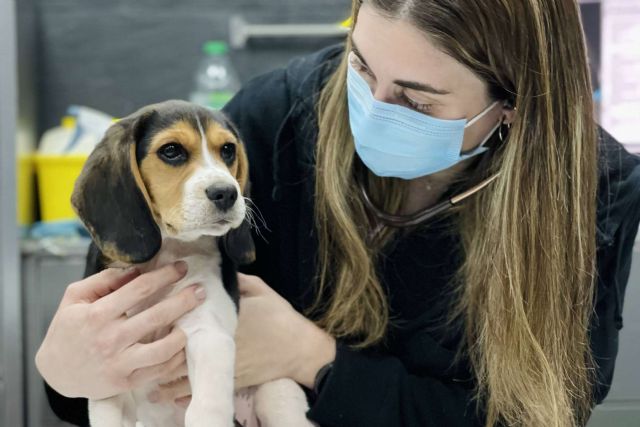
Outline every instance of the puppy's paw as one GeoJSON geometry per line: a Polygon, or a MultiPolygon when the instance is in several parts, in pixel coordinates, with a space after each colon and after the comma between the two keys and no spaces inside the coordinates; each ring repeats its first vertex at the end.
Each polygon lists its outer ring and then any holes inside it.
{"type": "Polygon", "coordinates": [[[192,401],[187,410],[185,416],[185,427],[235,427],[234,417],[232,411],[224,411],[214,405],[204,405],[192,401]]]}
{"type": "Polygon", "coordinates": [[[305,415],[309,408],[304,392],[295,382],[289,379],[279,379],[259,386],[255,395],[255,411],[262,427],[315,427],[314,423],[307,419],[305,415]]]}

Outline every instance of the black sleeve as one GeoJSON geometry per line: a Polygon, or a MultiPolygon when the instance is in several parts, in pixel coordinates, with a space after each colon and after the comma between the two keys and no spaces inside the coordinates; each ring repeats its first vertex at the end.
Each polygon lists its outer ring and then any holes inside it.
{"type": "Polygon", "coordinates": [[[484,416],[476,411],[472,388],[459,383],[445,381],[431,377],[413,375],[407,372],[400,360],[391,356],[385,356],[369,352],[353,350],[345,345],[339,344],[334,365],[323,385],[320,394],[307,415],[311,419],[324,427],[413,427],[482,426],[484,416]]]}
{"type": "Polygon", "coordinates": [[[85,427],[89,427],[88,408],[88,400],[85,398],[68,398],[59,394],[45,382],[45,390],[50,405],[55,414],[62,420],[77,426],[85,427]]]}
{"type": "Polygon", "coordinates": [[[619,343],[619,332],[622,328],[622,312],[625,292],[630,273],[633,248],[640,220],[640,166],[636,166],[629,176],[621,182],[619,187],[613,188],[612,192],[616,194],[615,200],[607,213],[612,221],[619,224],[614,234],[610,236],[604,235],[597,254],[597,292],[595,310],[590,329],[591,347],[597,367],[596,372],[596,382],[594,390],[594,401],[598,404],[604,400],[610,390],[619,343]]]}

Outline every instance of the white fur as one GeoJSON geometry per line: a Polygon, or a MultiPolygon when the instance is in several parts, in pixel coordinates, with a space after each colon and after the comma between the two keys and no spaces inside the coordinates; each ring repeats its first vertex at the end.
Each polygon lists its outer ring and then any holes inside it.
{"type": "MultiPolygon", "coordinates": [[[[163,240],[161,249],[152,260],[138,266],[143,273],[183,259],[189,266],[187,275],[175,285],[169,293],[152,295],[126,314],[132,316],[190,285],[198,283],[205,288],[207,300],[175,322],[187,335],[187,363],[192,392],[192,401],[186,411],[175,404],[149,403],[146,395],[159,384],[149,384],[144,387],[106,399],[89,401],[91,427],[232,427],[234,411],[234,379],[235,347],[234,338],[237,322],[236,306],[224,288],[221,273],[221,259],[216,239],[242,223],[246,209],[243,197],[239,197],[232,209],[224,213],[219,212],[205,194],[206,187],[214,184],[235,185],[240,196],[241,192],[237,182],[225,167],[210,155],[202,127],[198,121],[203,147],[203,164],[185,183],[181,209],[184,222],[177,234],[170,235],[167,230],[162,230],[163,240]],[[216,224],[220,219],[227,219],[228,224],[216,224]]],[[[292,380],[284,379],[258,386],[254,396],[256,412],[264,427],[309,427],[314,425],[305,416],[308,406],[302,389],[292,380]]],[[[159,337],[155,336],[147,338],[152,341],[159,337]]]]}
{"type": "Polygon", "coordinates": [[[308,404],[306,396],[298,384],[292,380],[287,378],[283,378],[260,385],[255,392],[255,410],[262,427],[294,427],[311,427],[316,425],[305,417],[308,410],[308,404]]]}
{"type": "Polygon", "coordinates": [[[213,158],[210,154],[208,147],[208,143],[205,134],[198,116],[196,116],[196,120],[200,134],[201,138],[201,148],[203,161],[205,167],[214,167],[214,162],[213,158]]]}

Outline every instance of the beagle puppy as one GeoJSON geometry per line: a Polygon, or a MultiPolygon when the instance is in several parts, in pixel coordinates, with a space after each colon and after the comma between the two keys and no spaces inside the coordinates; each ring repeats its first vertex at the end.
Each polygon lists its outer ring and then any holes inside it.
{"type": "MultiPolygon", "coordinates": [[[[203,284],[207,300],[175,322],[188,336],[186,348],[188,374],[192,390],[192,400],[186,411],[175,404],[151,403],[146,396],[158,384],[152,384],[114,397],[89,402],[89,414],[92,427],[205,427],[230,427],[234,425],[234,340],[239,302],[236,274],[237,266],[252,262],[255,254],[245,198],[248,186],[248,160],[237,131],[222,113],[181,101],[168,101],[145,107],[112,125],[88,159],[76,183],[72,197],[72,205],[92,237],[86,274],[91,274],[107,267],[136,265],[142,273],[182,259],[188,264],[187,276],[163,294],[149,295],[145,301],[126,312],[129,317],[194,283],[203,284]]],[[[303,390],[291,380],[283,379],[252,388],[256,414],[262,427],[303,427],[314,425],[306,418],[307,404],[303,390]]],[[[147,339],[151,341],[170,332],[168,328],[147,339]]]]}

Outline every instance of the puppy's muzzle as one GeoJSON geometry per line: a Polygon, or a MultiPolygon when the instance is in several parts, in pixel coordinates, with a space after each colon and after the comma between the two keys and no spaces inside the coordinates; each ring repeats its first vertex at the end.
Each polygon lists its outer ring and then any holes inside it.
{"type": "Polygon", "coordinates": [[[208,199],[212,201],[214,204],[220,211],[225,212],[229,210],[235,203],[238,197],[238,192],[234,186],[226,185],[212,185],[205,190],[208,199]]]}

